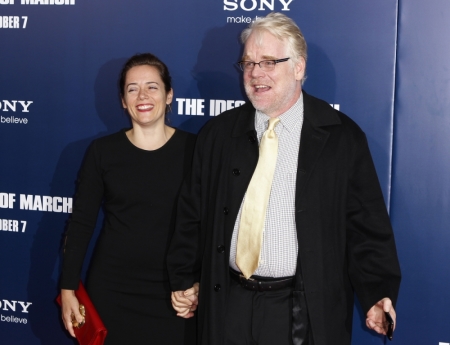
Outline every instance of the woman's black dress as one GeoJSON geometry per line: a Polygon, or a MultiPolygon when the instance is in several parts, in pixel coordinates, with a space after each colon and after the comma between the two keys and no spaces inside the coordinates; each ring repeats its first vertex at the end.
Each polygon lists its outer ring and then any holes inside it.
{"type": "Polygon", "coordinates": [[[195,320],[178,318],[170,303],[170,288],[166,272],[165,257],[174,223],[176,200],[182,180],[189,171],[196,136],[178,129],[164,146],[154,151],[148,151],[137,148],[128,139],[124,131],[95,140],[88,150],[80,174],[79,183],[72,216],[68,228],[61,281],[61,289],[77,289],[84,256],[95,226],[99,209],[103,206],[105,218],[103,228],[93,255],[86,284],[87,290],[108,330],[108,334],[105,345],[152,344],[195,344],[195,320]]]}

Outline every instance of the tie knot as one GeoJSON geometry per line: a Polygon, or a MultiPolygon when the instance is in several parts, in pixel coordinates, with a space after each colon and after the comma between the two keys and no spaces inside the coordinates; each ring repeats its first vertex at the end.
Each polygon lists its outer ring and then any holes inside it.
{"type": "Polygon", "coordinates": [[[269,121],[268,130],[273,130],[280,120],[278,117],[276,118],[270,118],[269,121]]]}

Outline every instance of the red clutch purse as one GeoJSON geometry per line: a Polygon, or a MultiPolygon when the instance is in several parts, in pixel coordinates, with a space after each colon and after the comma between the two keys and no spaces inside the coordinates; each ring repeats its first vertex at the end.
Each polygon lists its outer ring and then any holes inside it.
{"type": "MultiPolygon", "coordinates": [[[[83,315],[82,309],[84,309],[85,322],[79,326],[75,321],[74,326],[74,332],[80,345],[103,345],[107,334],[107,330],[104,325],[85,289],[81,281],[80,280],[78,290],[75,290],[75,294],[80,304],[80,311],[83,315]]],[[[57,302],[61,307],[61,294],[56,298],[57,302]]]]}

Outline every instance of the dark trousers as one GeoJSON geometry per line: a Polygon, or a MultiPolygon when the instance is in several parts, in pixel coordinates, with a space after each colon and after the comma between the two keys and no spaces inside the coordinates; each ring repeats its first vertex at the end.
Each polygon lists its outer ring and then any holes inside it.
{"type": "Polygon", "coordinates": [[[230,293],[228,301],[226,322],[225,329],[225,345],[292,345],[291,323],[292,313],[291,296],[292,288],[289,287],[274,291],[262,292],[249,291],[240,286],[238,282],[230,281],[230,293]]]}

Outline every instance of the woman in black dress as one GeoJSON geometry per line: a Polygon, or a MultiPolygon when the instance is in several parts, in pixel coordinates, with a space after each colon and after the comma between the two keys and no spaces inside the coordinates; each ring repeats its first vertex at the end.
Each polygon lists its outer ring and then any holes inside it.
{"type": "Polygon", "coordinates": [[[173,98],[170,75],[165,64],[152,54],[139,54],[128,60],[121,73],[119,84],[123,107],[129,112],[132,128],[93,141],[87,152],[80,173],[73,211],[67,231],[61,280],[62,316],[66,329],[74,336],[71,320],[72,312],[79,322],[82,318],[74,292],[77,288],[85,254],[96,223],[99,209],[103,206],[105,221],[90,266],[86,288],[108,331],[105,345],[152,344],[195,344],[195,320],[177,317],[170,304],[170,289],[165,267],[165,255],[172,228],[177,195],[183,178],[189,170],[195,139],[194,135],[168,126],[165,122],[165,116],[173,98]]]}

